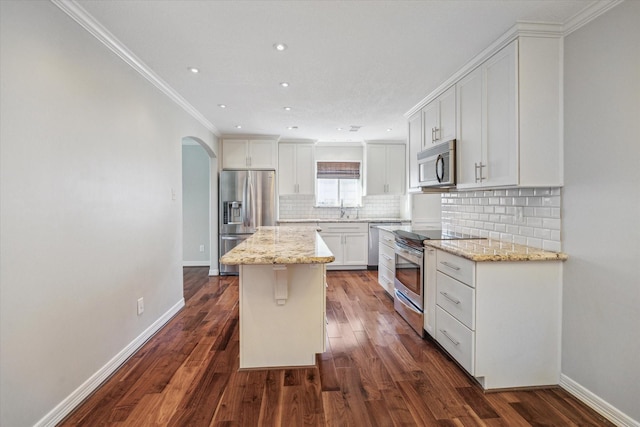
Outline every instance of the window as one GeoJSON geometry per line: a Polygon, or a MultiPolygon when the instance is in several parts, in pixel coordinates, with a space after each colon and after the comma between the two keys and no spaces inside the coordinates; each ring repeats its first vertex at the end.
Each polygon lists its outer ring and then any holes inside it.
{"type": "Polygon", "coordinates": [[[360,162],[317,162],[316,197],[316,205],[320,207],[356,207],[361,206],[361,196],[362,190],[360,168],[360,162]]]}

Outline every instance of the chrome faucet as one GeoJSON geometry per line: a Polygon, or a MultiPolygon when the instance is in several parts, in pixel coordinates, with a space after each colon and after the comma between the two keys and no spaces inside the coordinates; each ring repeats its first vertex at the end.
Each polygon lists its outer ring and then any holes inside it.
{"type": "Polygon", "coordinates": [[[341,198],[340,211],[340,218],[343,218],[346,213],[346,210],[343,205],[343,201],[341,198]]]}

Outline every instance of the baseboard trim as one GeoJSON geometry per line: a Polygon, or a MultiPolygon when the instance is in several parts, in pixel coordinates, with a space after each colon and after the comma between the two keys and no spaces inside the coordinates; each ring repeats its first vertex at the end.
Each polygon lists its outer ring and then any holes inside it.
{"type": "Polygon", "coordinates": [[[560,376],[560,386],[568,392],[617,426],[626,427],[640,427],[640,423],[622,412],[580,384],[563,374],[560,376]]]}
{"type": "Polygon", "coordinates": [[[220,272],[218,268],[214,268],[209,270],[209,276],[219,276],[220,274],[220,272]]]}
{"type": "Polygon", "coordinates": [[[210,261],[206,260],[202,261],[183,261],[183,267],[209,267],[210,265],[210,261]]]}
{"type": "Polygon", "coordinates": [[[114,357],[95,373],[40,420],[33,427],[52,427],[56,425],[61,421],[88,397],[92,393],[124,363],[183,308],[185,304],[184,297],[172,307],[114,357]]]}

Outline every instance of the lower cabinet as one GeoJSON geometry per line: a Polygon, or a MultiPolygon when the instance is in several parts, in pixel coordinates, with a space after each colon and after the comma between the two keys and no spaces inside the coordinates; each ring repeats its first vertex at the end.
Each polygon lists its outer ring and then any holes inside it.
{"type": "Polygon", "coordinates": [[[394,296],[395,262],[395,238],[393,233],[385,230],[380,230],[379,235],[379,246],[378,269],[378,282],[385,290],[389,295],[394,296]]]}
{"type": "MultiPolygon", "coordinates": [[[[425,313],[425,328],[452,357],[486,389],[554,385],[559,383],[560,369],[560,350],[562,275],[562,262],[556,261],[492,262],[474,262],[437,249],[435,259],[435,334],[428,331],[429,312],[425,313]]],[[[430,262],[429,251],[427,247],[426,262],[430,262]]],[[[429,271],[425,277],[427,284],[429,271]]]]}
{"type": "Polygon", "coordinates": [[[323,228],[320,234],[323,239],[335,257],[335,261],[327,265],[327,269],[366,269],[368,258],[368,223],[321,223],[319,228],[323,228]]]}

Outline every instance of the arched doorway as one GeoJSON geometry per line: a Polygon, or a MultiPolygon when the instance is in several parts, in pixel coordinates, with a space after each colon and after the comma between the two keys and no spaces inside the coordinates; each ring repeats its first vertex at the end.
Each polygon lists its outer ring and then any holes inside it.
{"type": "Polygon", "coordinates": [[[218,236],[218,182],[218,158],[212,148],[199,138],[189,136],[182,139],[182,205],[183,213],[182,217],[183,225],[183,266],[209,266],[209,276],[219,276],[217,234],[218,236]]]}

